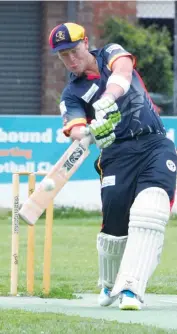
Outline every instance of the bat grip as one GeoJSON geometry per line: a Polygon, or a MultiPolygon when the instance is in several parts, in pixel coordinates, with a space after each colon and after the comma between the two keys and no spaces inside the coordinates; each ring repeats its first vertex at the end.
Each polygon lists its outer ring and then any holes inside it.
{"type": "Polygon", "coordinates": [[[91,143],[93,143],[93,138],[91,134],[89,134],[87,135],[81,139],[80,143],[86,148],[88,148],[91,143]]]}

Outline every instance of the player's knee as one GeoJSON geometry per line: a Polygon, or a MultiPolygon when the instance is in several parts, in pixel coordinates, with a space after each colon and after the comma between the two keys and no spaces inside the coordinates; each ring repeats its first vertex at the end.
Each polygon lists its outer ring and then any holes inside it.
{"type": "Polygon", "coordinates": [[[138,194],[130,210],[130,220],[129,227],[141,227],[149,229],[158,230],[162,232],[164,231],[166,223],[168,222],[170,214],[170,203],[168,195],[164,189],[156,187],[151,187],[146,189],[145,189],[138,194]]]}

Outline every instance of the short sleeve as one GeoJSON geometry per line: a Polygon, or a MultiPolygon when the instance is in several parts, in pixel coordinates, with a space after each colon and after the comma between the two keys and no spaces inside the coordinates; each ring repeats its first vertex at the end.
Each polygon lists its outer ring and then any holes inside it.
{"type": "Polygon", "coordinates": [[[61,115],[63,119],[63,131],[66,136],[69,136],[70,134],[71,129],[75,126],[77,126],[81,125],[85,126],[87,122],[85,112],[81,102],[77,97],[70,93],[70,91],[69,87],[65,87],[67,88],[63,91],[61,98],[60,107],[61,115]]]}
{"type": "Polygon", "coordinates": [[[117,44],[109,44],[104,47],[104,57],[106,58],[107,64],[110,70],[112,69],[112,66],[115,60],[121,57],[126,57],[126,56],[131,58],[133,62],[133,65],[135,68],[136,64],[136,58],[130,53],[124,49],[121,45],[117,44]]]}

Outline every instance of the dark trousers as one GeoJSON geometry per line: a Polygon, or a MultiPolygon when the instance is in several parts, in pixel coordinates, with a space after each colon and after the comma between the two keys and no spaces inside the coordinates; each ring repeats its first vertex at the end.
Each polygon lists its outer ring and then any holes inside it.
{"type": "Polygon", "coordinates": [[[177,156],[173,142],[166,138],[161,138],[156,135],[145,136],[137,140],[135,139],[111,146],[109,152],[108,148],[104,151],[100,160],[101,168],[102,187],[101,191],[103,218],[103,223],[102,232],[116,236],[125,236],[128,234],[129,216],[130,209],[138,193],[147,188],[152,187],[159,187],[163,189],[167,192],[170,201],[173,201],[176,187],[176,176],[177,156]]]}

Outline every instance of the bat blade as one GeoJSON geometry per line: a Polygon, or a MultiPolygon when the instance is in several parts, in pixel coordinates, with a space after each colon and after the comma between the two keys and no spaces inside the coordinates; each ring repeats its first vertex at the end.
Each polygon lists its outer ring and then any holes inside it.
{"type": "Polygon", "coordinates": [[[29,225],[34,225],[39,218],[47,207],[57,194],[63,187],[70,178],[76,171],[86,158],[90,152],[88,148],[90,142],[90,138],[86,141],[82,140],[80,142],[77,140],[74,141],[63,155],[53,167],[43,180],[40,182],[39,186],[24,203],[21,208],[19,212],[19,216],[29,225]],[[43,183],[46,178],[54,179],[53,180],[55,183],[55,188],[50,191],[45,191],[43,183]]]}

